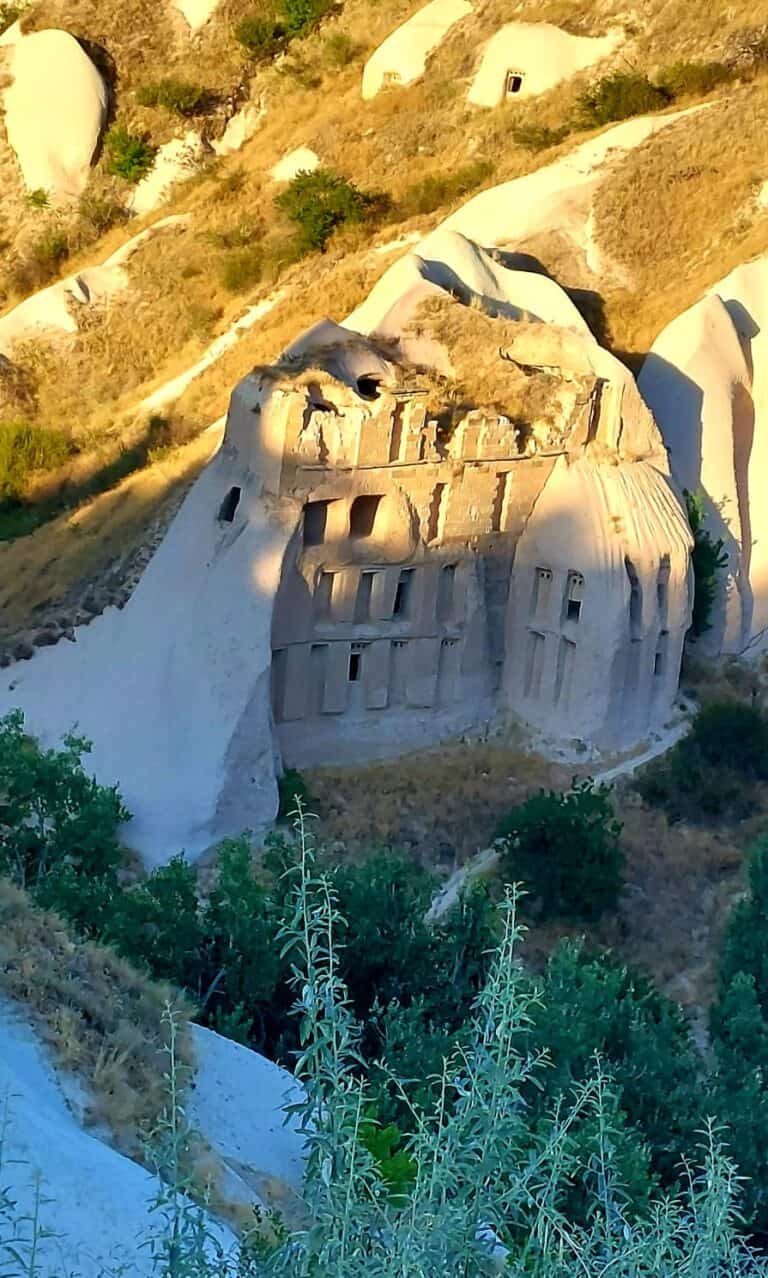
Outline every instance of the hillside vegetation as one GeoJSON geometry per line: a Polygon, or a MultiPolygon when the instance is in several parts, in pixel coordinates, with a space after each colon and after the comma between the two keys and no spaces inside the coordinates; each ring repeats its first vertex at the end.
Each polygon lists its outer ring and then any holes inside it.
{"type": "MultiPolygon", "coordinates": [[[[477,190],[516,178],[561,158],[611,120],[652,108],[662,112],[702,106],[611,165],[597,197],[592,230],[602,263],[598,276],[575,244],[557,231],[509,246],[569,287],[602,340],[635,364],[662,326],[737,262],[768,248],[768,221],[757,197],[765,179],[763,145],[768,107],[768,39],[748,4],[675,5],[653,0],[630,22],[618,3],[482,4],[448,34],[419,82],[360,101],[362,63],[382,39],[418,6],[410,4],[256,7],[247,0],[226,0],[194,36],[172,6],[40,0],[22,13],[25,31],[60,25],[83,41],[111,87],[110,132],[80,205],[69,212],[23,194],[10,148],[0,138],[0,165],[6,177],[0,295],[8,308],[59,276],[102,261],[144,225],[165,214],[187,214],[186,226],[142,246],[128,262],[129,286],[105,303],[78,309],[79,331],[69,336],[40,334],[21,339],[0,371],[0,428],[22,423],[56,436],[50,463],[31,464],[0,512],[0,536],[15,536],[114,483],[112,464],[134,444],[149,415],[141,400],[186,369],[252,304],[272,296],[272,308],[163,408],[172,445],[195,434],[224,412],[231,387],[254,363],[271,360],[297,331],[329,313],[337,320],[356,306],[399,251],[396,245],[435,226],[477,190]],[[534,100],[482,111],[467,104],[466,91],[483,40],[509,19],[552,21],[577,34],[601,35],[619,23],[625,40],[612,68],[622,78],[620,93],[600,89],[599,74],[585,72],[534,100]],[[262,112],[253,138],[223,158],[212,152],[153,214],[130,218],[125,207],[140,169],[116,173],[114,138],[141,139],[149,152],[192,127],[210,147],[221,136],[228,118],[249,103],[262,112]],[[298,224],[289,189],[269,177],[277,160],[300,146],[315,151],[323,171],[343,178],[352,200],[318,237],[298,224]],[[89,492],[80,482],[83,469],[96,475],[89,492]]],[[[126,461],[128,468],[153,462],[151,450],[126,461]]],[[[63,581],[52,597],[64,597],[71,583],[63,581]]]]}

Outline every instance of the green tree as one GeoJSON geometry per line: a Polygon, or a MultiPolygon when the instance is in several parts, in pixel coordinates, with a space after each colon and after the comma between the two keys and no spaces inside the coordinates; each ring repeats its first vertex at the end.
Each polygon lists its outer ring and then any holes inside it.
{"type": "Polygon", "coordinates": [[[694,599],[691,628],[691,633],[695,639],[711,629],[711,616],[719,586],[719,573],[728,565],[728,556],[722,538],[714,539],[704,525],[704,498],[701,492],[693,494],[685,489],[684,494],[688,519],[694,538],[694,546],[691,559],[694,576],[694,599]]]}
{"type": "Polygon", "coordinates": [[[167,980],[196,994],[199,983],[200,951],[203,938],[199,915],[196,870],[179,854],[167,864],[153,871],[144,881],[128,887],[115,899],[113,912],[106,932],[107,938],[126,958],[144,965],[155,979],[167,980]]]}
{"type": "Polygon", "coordinates": [[[560,915],[592,920],[615,903],[621,888],[623,857],[620,841],[621,827],[614,814],[608,787],[595,787],[590,780],[575,783],[570,791],[563,793],[553,791],[532,796],[502,819],[496,831],[503,871],[508,881],[522,882],[533,896],[536,908],[543,918],[560,915]]]}
{"type": "Polygon", "coordinates": [[[693,1152],[704,1115],[700,1109],[701,1069],[682,1010],[657,992],[648,978],[602,953],[589,956],[581,943],[566,941],[557,946],[549,960],[541,991],[541,1006],[531,1010],[530,1049],[534,1054],[544,1052],[551,1063],[541,1079],[541,1092],[530,1099],[534,1108],[550,1107],[558,1097],[567,1097],[594,1073],[594,1060],[599,1056],[612,1079],[619,1105],[631,1127],[643,1135],[654,1167],[667,1185],[673,1183],[678,1173],[681,1155],[693,1152]]]}
{"type": "Polygon", "coordinates": [[[44,750],[25,733],[23,713],[15,711],[0,720],[0,870],[51,908],[59,909],[85,930],[98,932],[117,883],[117,871],[123,856],[119,835],[120,825],[131,817],[115,787],[102,786],[86,773],[82,760],[90,749],[88,741],[73,735],[65,736],[62,748],[44,750]]]}
{"type": "Polygon", "coordinates": [[[666,90],[654,84],[642,73],[618,71],[600,79],[581,94],[577,104],[577,118],[584,127],[593,127],[662,109],[670,102],[671,96],[666,90]]]}
{"type": "Polygon", "coordinates": [[[319,168],[311,172],[300,172],[275,199],[276,206],[297,226],[301,251],[324,250],[333,232],[345,224],[358,224],[373,218],[383,211],[388,202],[381,194],[362,191],[346,178],[326,168],[319,168]]]}

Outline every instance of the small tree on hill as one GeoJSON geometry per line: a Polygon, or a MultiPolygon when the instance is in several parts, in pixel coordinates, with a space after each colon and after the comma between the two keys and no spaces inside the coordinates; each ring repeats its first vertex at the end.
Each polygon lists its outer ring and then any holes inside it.
{"type": "Polygon", "coordinates": [[[684,494],[689,524],[694,537],[694,546],[691,557],[694,576],[694,602],[690,633],[695,638],[699,637],[711,628],[711,616],[718,587],[718,574],[729,562],[722,538],[713,539],[704,525],[703,497],[701,493],[693,494],[686,490],[684,494]]]}
{"type": "Polygon", "coordinates": [[[503,869],[509,881],[522,881],[535,898],[538,910],[543,917],[562,915],[585,919],[595,918],[616,901],[621,885],[623,858],[620,842],[621,824],[615,819],[608,787],[595,787],[591,780],[585,780],[565,793],[543,792],[530,798],[501,821],[497,831],[503,869]]]}
{"type": "Polygon", "coordinates": [[[379,194],[362,191],[347,179],[329,169],[320,168],[312,172],[301,171],[276,198],[275,203],[298,228],[300,246],[303,251],[324,250],[333,232],[344,224],[359,224],[373,218],[385,208],[388,201],[379,194]]]}

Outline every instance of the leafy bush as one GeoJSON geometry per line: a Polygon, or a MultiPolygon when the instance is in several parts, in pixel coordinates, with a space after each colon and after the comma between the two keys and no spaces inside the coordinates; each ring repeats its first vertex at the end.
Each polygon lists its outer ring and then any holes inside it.
{"type": "Polygon", "coordinates": [[[284,46],[286,31],[276,18],[266,17],[256,13],[246,16],[234,27],[235,38],[252,57],[261,59],[273,56],[284,46]]]}
{"type": "Polygon", "coordinates": [[[63,463],[74,451],[73,446],[63,431],[44,428],[21,421],[7,421],[0,423],[0,502],[17,502],[23,499],[30,480],[34,475],[53,469],[63,463]]]}
{"type": "Polygon", "coordinates": [[[284,818],[295,816],[298,809],[296,805],[300,804],[303,811],[307,812],[312,806],[312,801],[308,787],[302,775],[297,769],[287,768],[278,779],[279,806],[278,817],[284,818]]]}
{"type": "Polygon", "coordinates": [[[106,939],[133,962],[144,965],[155,979],[171,981],[180,987],[195,988],[202,935],[199,914],[196,871],[177,855],[168,864],[153,871],[146,880],[126,888],[116,899],[106,931],[106,939]]]}
{"type": "Polygon", "coordinates": [[[686,490],[684,494],[689,523],[694,537],[694,547],[691,558],[694,577],[694,599],[691,630],[693,637],[699,637],[711,628],[710,620],[719,585],[718,573],[729,563],[722,538],[714,539],[703,525],[704,519],[703,494],[692,494],[686,490]]]}
{"type": "Polygon", "coordinates": [[[157,151],[144,136],[133,134],[121,126],[113,126],[107,133],[104,140],[104,147],[107,157],[107,171],[111,174],[118,176],[131,183],[137,183],[152,169],[157,151]]]}
{"type": "Polygon", "coordinates": [[[346,33],[336,32],[327,37],[323,45],[322,56],[323,63],[329,70],[340,70],[350,64],[358,55],[359,48],[346,33]]]}
{"type": "Polygon", "coordinates": [[[4,0],[0,5],[0,35],[4,32],[15,22],[19,19],[24,11],[25,6],[4,0]]]}
{"type": "Polygon", "coordinates": [[[341,919],[327,884],[302,843],[303,874],[294,889],[291,919],[284,938],[293,967],[303,1045],[296,1069],[306,1091],[301,1116],[310,1149],[305,1199],[313,1227],[291,1235],[271,1256],[270,1273],[279,1278],[309,1272],[317,1278],[349,1278],[400,1273],[440,1278],[449,1273],[478,1276],[503,1270],[545,1278],[610,1272],[640,1278],[689,1273],[701,1278],[744,1278],[766,1272],[740,1239],[735,1174],[709,1124],[704,1127],[703,1173],[685,1172],[682,1193],[632,1218],[617,1162],[616,1149],[627,1149],[624,1129],[611,1102],[611,1085],[600,1069],[544,1126],[532,1119],[526,1098],[542,1075],[525,1048],[525,1033],[535,1003],[516,955],[517,930],[510,900],[503,906],[503,934],[471,1018],[467,1050],[444,1062],[438,1087],[443,1103],[432,1117],[416,1113],[413,1135],[403,1144],[417,1171],[412,1186],[402,1185],[396,1199],[378,1192],[380,1163],[360,1142],[361,1115],[369,1111],[369,1090],[359,1076],[357,1032],[338,971],[335,929],[341,919]],[[582,1224],[575,1228],[562,1208],[575,1187],[586,1198],[582,1224]],[[575,1125],[581,1125],[588,1142],[580,1148],[569,1139],[575,1125]]]}
{"type": "Polygon", "coordinates": [[[248,247],[230,250],[222,261],[220,268],[220,277],[223,287],[228,291],[234,293],[242,292],[252,287],[262,279],[263,255],[260,245],[252,245],[248,247]]]}
{"type": "Polygon", "coordinates": [[[533,151],[540,151],[558,145],[567,136],[569,131],[567,126],[552,128],[544,125],[530,124],[522,124],[514,127],[512,131],[513,142],[517,145],[533,151]]]}
{"type": "Polygon", "coordinates": [[[71,735],[64,738],[63,748],[43,750],[25,734],[22,712],[14,711],[0,720],[0,870],[39,899],[44,906],[60,910],[86,931],[99,931],[116,885],[122,850],[118,835],[120,825],[130,817],[115,788],[101,786],[85,772],[81,758],[89,749],[87,741],[71,735]]]}
{"type": "Polygon", "coordinates": [[[734,79],[734,69],[726,63],[716,61],[696,62],[679,61],[660,71],[656,78],[656,84],[672,99],[690,95],[697,96],[707,94],[720,85],[734,79]]]}
{"type": "Polygon", "coordinates": [[[452,172],[428,176],[408,188],[395,208],[400,219],[429,213],[466,194],[480,185],[490,177],[494,169],[493,163],[489,160],[479,159],[452,172]]]}
{"type": "Polygon", "coordinates": [[[617,899],[621,886],[623,858],[620,842],[621,825],[615,820],[608,787],[596,787],[588,780],[577,784],[567,793],[547,792],[533,796],[503,819],[497,829],[503,871],[508,881],[522,881],[534,896],[538,912],[544,917],[561,915],[587,919],[595,919],[617,899]]]}
{"type": "Polygon", "coordinates": [[[281,11],[286,31],[290,37],[306,32],[318,22],[333,6],[333,0],[282,0],[281,11]]]}
{"type": "Polygon", "coordinates": [[[636,788],[647,803],[665,809],[671,821],[685,819],[694,822],[747,816],[754,808],[754,782],[768,780],[768,717],[757,707],[729,701],[710,704],[695,716],[688,734],[669,751],[643,769],[636,782],[636,788]]]}
{"type": "Polygon", "coordinates": [[[130,215],[121,201],[108,195],[100,196],[87,192],[80,197],[78,205],[78,221],[75,228],[74,239],[78,248],[86,246],[99,238],[114,226],[119,225],[127,221],[130,215]]]}
{"type": "Polygon", "coordinates": [[[645,75],[637,72],[616,72],[602,78],[582,92],[577,102],[577,119],[582,126],[590,128],[659,110],[669,104],[670,94],[650,81],[645,75]]]}
{"type": "Polygon", "coordinates": [[[37,188],[27,193],[26,200],[30,207],[40,210],[47,209],[50,204],[50,199],[48,191],[43,188],[37,188]]]}
{"type": "Polygon", "coordinates": [[[724,944],[720,970],[722,987],[727,989],[739,974],[747,974],[752,983],[761,1013],[768,1021],[768,838],[763,835],[751,852],[748,871],[749,889],[747,895],[736,904],[731,914],[724,944]]]}
{"type": "Polygon", "coordinates": [[[768,1227],[768,1093],[764,1084],[768,1073],[768,840],[764,835],[752,850],[749,863],[749,892],[734,908],[728,924],[720,966],[720,991],[711,1015],[712,1044],[717,1064],[711,1107],[728,1127],[729,1143],[741,1174],[747,1178],[744,1189],[745,1209],[752,1226],[764,1232],[768,1227]]]}
{"type": "Polygon", "coordinates": [[[380,194],[361,191],[350,181],[329,169],[319,168],[312,172],[300,172],[275,199],[275,204],[298,228],[298,240],[302,251],[324,250],[335,229],[347,224],[359,224],[379,216],[387,208],[388,200],[380,194]]]}
{"type": "Polygon", "coordinates": [[[208,91],[199,85],[172,77],[163,79],[145,84],[138,89],[136,97],[140,105],[151,107],[162,107],[182,117],[189,117],[203,112],[206,108],[211,96],[208,91]]]}
{"type": "Polygon", "coordinates": [[[568,940],[556,947],[549,960],[541,991],[541,1006],[532,1010],[529,1048],[534,1052],[546,1052],[552,1065],[542,1080],[540,1092],[529,1099],[535,1110],[547,1109],[590,1077],[598,1056],[611,1076],[622,1111],[633,1128],[641,1132],[650,1152],[653,1166],[668,1186],[678,1177],[680,1157],[693,1151],[702,1117],[698,1078],[700,1066],[685,1017],[678,1005],[660,995],[647,977],[626,967],[608,954],[588,954],[582,945],[568,940]]]}

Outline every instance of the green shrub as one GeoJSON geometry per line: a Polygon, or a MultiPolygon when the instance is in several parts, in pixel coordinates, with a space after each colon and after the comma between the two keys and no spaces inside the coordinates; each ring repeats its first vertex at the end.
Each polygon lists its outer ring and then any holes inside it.
{"type": "Polygon", "coordinates": [[[755,806],[754,783],[768,779],[768,717],[757,707],[729,701],[710,705],[696,715],[688,734],[663,756],[649,764],[637,777],[636,788],[645,801],[654,806],[664,808],[672,821],[684,819],[695,822],[747,816],[755,806]]]}
{"type": "Polygon", "coordinates": [[[228,291],[234,293],[242,292],[255,286],[262,279],[263,254],[260,245],[253,245],[243,248],[230,250],[221,263],[219,272],[222,285],[228,291]]]}
{"type": "Polygon", "coordinates": [[[399,218],[406,218],[429,213],[466,194],[482,184],[493,174],[494,166],[490,160],[479,159],[452,172],[428,176],[408,188],[395,208],[399,218]]]}
{"type": "Polygon", "coordinates": [[[589,1077],[599,1056],[612,1079],[621,1108],[632,1127],[641,1132],[649,1148],[653,1166],[667,1185],[677,1177],[681,1155],[693,1151],[702,1115],[698,1080],[700,1066],[687,1022],[678,1005],[660,995],[646,976],[621,964],[609,954],[588,954],[581,943],[566,941],[557,946],[550,957],[541,990],[541,1006],[533,1010],[529,1046],[533,1052],[546,1052],[552,1065],[543,1078],[541,1092],[530,1099],[534,1108],[546,1110],[589,1077]]]}
{"type": "Polygon", "coordinates": [[[30,207],[40,210],[47,209],[50,204],[50,200],[49,193],[43,188],[37,188],[27,193],[26,200],[30,207]]]}
{"type": "Polygon", "coordinates": [[[752,983],[762,1016],[768,1021],[768,838],[764,836],[757,842],[750,855],[748,872],[749,888],[747,895],[735,905],[728,924],[720,967],[721,985],[727,990],[739,974],[746,974],[752,983]]]}
{"type": "Polygon", "coordinates": [[[615,819],[608,788],[595,786],[588,780],[577,784],[567,793],[548,792],[533,796],[503,819],[496,830],[506,881],[521,881],[532,894],[541,917],[562,915],[586,919],[595,919],[607,908],[615,904],[621,887],[623,858],[620,842],[621,825],[615,819]]]}
{"type": "Polygon", "coordinates": [[[340,227],[349,224],[358,224],[379,217],[389,205],[388,198],[378,193],[362,192],[350,181],[329,169],[319,168],[312,172],[300,172],[275,199],[275,204],[298,227],[298,242],[303,251],[324,250],[333,232],[340,227]]]}
{"type": "Polygon", "coordinates": [[[616,72],[601,79],[583,91],[578,100],[576,109],[578,122],[584,127],[590,128],[659,110],[669,104],[670,96],[664,89],[654,84],[643,74],[636,72],[616,72]]]}
{"type": "Polygon", "coordinates": [[[358,55],[359,49],[349,36],[342,32],[334,32],[324,42],[322,52],[323,65],[330,70],[340,70],[350,64],[358,55]]]}
{"type": "Polygon", "coordinates": [[[15,22],[19,19],[24,11],[25,6],[4,0],[0,5],[0,35],[4,32],[15,22]]]}
{"type": "Polygon", "coordinates": [[[114,906],[106,931],[106,939],[133,962],[144,965],[155,979],[170,981],[180,987],[195,988],[199,964],[199,952],[202,940],[197,892],[197,876],[194,867],[188,865],[182,856],[176,856],[166,865],[155,870],[143,881],[127,888],[115,899],[114,906]]]}
{"type": "Polygon", "coordinates": [[[145,84],[138,89],[136,96],[139,104],[148,107],[162,107],[182,117],[189,117],[204,112],[211,96],[208,91],[199,85],[179,79],[169,77],[145,84]]]}
{"type": "Polygon", "coordinates": [[[38,426],[19,421],[0,422],[0,502],[17,502],[23,499],[30,481],[35,475],[51,470],[61,465],[74,451],[72,444],[63,431],[38,426]]]}
{"type": "Polygon", "coordinates": [[[106,171],[131,183],[137,183],[152,169],[157,151],[144,136],[132,134],[122,126],[113,126],[105,136],[104,147],[107,157],[106,171]]]}
{"type": "Polygon", "coordinates": [[[703,494],[692,494],[686,490],[684,494],[689,524],[694,537],[694,545],[691,560],[694,576],[694,598],[692,620],[690,632],[694,638],[702,635],[711,628],[710,620],[720,583],[719,574],[727,565],[728,557],[722,538],[713,539],[704,526],[703,494]]]}
{"type": "Polygon", "coordinates": [[[87,741],[70,735],[64,738],[62,749],[43,750],[25,734],[23,715],[18,710],[0,719],[0,869],[44,904],[65,914],[84,930],[99,931],[116,886],[116,874],[123,855],[117,831],[130,816],[115,788],[102,786],[86,773],[81,760],[89,748],[87,741]]]}
{"type": "Polygon", "coordinates": [[[259,14],[251,14],[243,18],[234,29],[235,37],[251,56],[258,59],[272,57],[284,46],[286,31],[276,18],[265,17],[259,14]]]}
{"type": "Polygon", "coordinates": [[[100,196],[87,192],[80,197],[78,205],[78,221],[76,225],[74,236],[78,248],[86,246],[103,235],[114,226],[124,224],[131,216],[122,202],[110,196],[100,196]]]}
{"type": "Polygon", "coordinates": [[[300,803],[303,811],[307,812],[311,809],[313,801],[306,783],[302,775],[297,769],[287,768],[278,779],[278,787],[279,801],[278,818],[289,818],[297,814],[297,804],[300,803]]]}
{"type": "Polygon", "coordinates": [[[656,82],[663,92],[673,99],[685,96],[699,96],[707,94],[720,85],[734,79],[734,69],[726,63],[716,61],[696,62],[679,61],[661,70],[656,77],[656,82]]]}
{"type": "Polygon", "coordinates": [[[316,24],[333,6],[334,0],[282,0],[281,12],[287,34],[292,36],[304,33],[316,24]]]}
{"type": "Polygon", "coordinates": [[[752,1226],[764,1232],[768,1227],[768,1092],[764,1083],[768,1073],[768,841],[764,836],[752,850],[749,865],[749,892],[736,904],[729,920],[721,959],[719,996],[713,1008],[710,1023],[713,1050],[717,1064],[710,1107],[727,1126],[729,1144],[741,1174],[747,1178],[744,1185],[745,1213],[752,1226]]]}
{"type": "Polygon", "coordinates": [[[569,130],[567,126],[552,128],[544,125],[528,124],[522,124],[514,127],[512,131],[512,135],[514,143],[528,150],[540,151],[560,144],[568,135],[569,130]]]}

